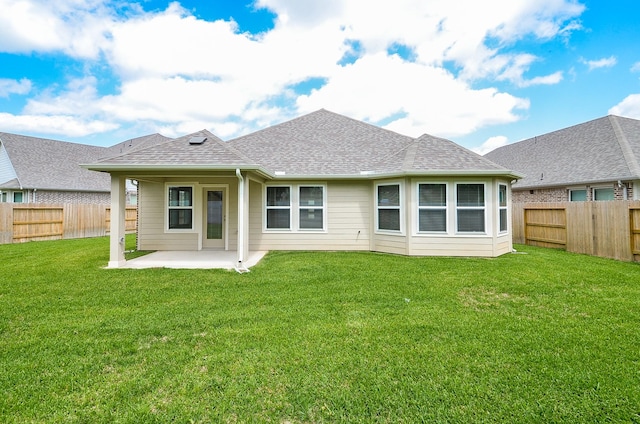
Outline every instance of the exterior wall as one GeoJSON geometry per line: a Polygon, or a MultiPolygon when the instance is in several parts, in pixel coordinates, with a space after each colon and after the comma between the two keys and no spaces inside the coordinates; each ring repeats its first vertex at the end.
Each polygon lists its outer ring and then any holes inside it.
{"type": "Polygon", "coordinates": [[[569,189],[586,189],[587,195],[587,201],[593,200],[593,188],[610,187],[614,188],[614,200],[634,200],[638,194],[634,189],[635,182],[631,181],[622,182],[624,186],[620,187],[617,182],[610,182],[610,183],[565,187],[534,189],[513,189],[513,201],[517,203],[536,203],[541,202],[545,203],[552,202],[562,202],[569,201],[569,189]]]}
{"type": "MultiPolygon", "coordinates": [[[[265,211],[266,184],[261,181],[244,176],[249,180],[248,235],[249,250],[376,251],[395,254],[423,256],[470,256],[493,257],[512,251],[510,217],[507,221],[509,226],[508,231],[499,233],[498,185],[503,183],[509,187],[509,181],[490,178],[478,179],[465,178],[433,181],[427,178],[407,178],[376,182],[368,180],[358,181],[276,181],[269,184],[292,186],[292,199],[299,185],[322,185],[325,189],[326,202],[324,206],[325,228],[321,230],[296,230],[296,224],[289,230],[266,230],[265,211]],[[483,183],[485,187],[485,234],[456,233],[455,183],[483,183]],[[425,182],[446,183],[448,188],[447,209],[447,233],[417,233],[418,212],[418,183],[425,182]],[[375,204],[377,183],[386,184],[400,182],[402,194],[402,231],[396,233],[388,231],[377,231],[375,226],[377,211],[375,204]]],[[[139,183],[139,201],[138,248],[142,250],[198,250],[202,248],[203,218],[203,191],[205,187],[222,185],[226,186],[227,210],[227,250],[237,250],[238,216],[238,180],[234,177],[191,180],[187,178],[163,178],[153,182],[141,179],[139,183]],[[179,232],[166,231],[166,196],[167,184],[178,185],[190,185],[194,187],[194,230],[179,232]]],[[[291,202],[291,219],[295,221],[297,203],[291,202]]],[[[511,200],[508,194],[506,210],[511,213],[511,200]]]]}
{"type": "MultiPolygon", "coordinates": [[[[510,186],[510,182],[505,180],[489,179],[485,180],[477,179],[457,179],[449,182],[450,189],[448,200],[448,227],[447,234],[425,234],[412,231],[407,244],[407,254],[418,256],[460,256],[483,257],[495,257],[512,251],[511,210],[511,197],[507,188],[507,231],[500,234],[499,227],[498,184],[510,186]],[[456,183],[477,183],[485,183],[485,220],[486,230],[485,234],[472,235],[455,232],[456,218],[455,196],[452,191],[456,183]]],[[[416,191],[408,214],[410,221],[415,223],[414,229],[417,225],[417,184],[426,181],[423,179],[411,181],[411,189],[416,191]]]]}
{"type": "MultiPolygon", "coordinates": [[[[326,182],[327,197],[326,214],[326,231],[286,231],[265,230],[263,220],[264,212],[264,185],[254,181],[250,181],[249,218],[249,250],[370,250],[370,232],[371,182],[326,182]]],[[[300,182],[278,181],[278,185],[296,185],[300,182]]],[[[325,182],[313,182],[319,184],[325,182]]]]}
{"type": "Polygon", "coordinates": [[[203,220],[203,211],[204,207],[202,197],[203,190],[209,186],[226,186],[226,203],[227,207],[226,220],[227,230],[225,236],[227,250],[236,250],[238,225],[237,220],[237,192],[238,179],[226,177],[202,179],[195,181],[191,178],[168,179],[155,182],[139,181],[138,216],[138,250],[200,250],[202,246],[203,220]],[[193,213],[194,229],[190,231],[178,232],[170,232],[165,229],[166,223],[166,217],[165,192],[167,184],[184,185],[192,185],[194,189],[194,209],[193,213]]]}

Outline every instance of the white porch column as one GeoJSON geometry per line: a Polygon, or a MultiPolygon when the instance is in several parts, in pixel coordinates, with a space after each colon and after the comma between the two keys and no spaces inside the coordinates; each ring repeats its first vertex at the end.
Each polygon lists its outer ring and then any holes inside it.
{"type": "Polygon", "coordinates": [[[110,229],[110,259],[108,264],[108,268],[117,268],[123,266],[125,262],[124,252],[125,246],[125,226],[126,198],[125,177],[117,174],[111,174],[111,206],[110,229]]]}
{"type": "Polygon", "coordinates": [[[249,220],[248,215],[249,182],[248,178],[244,178],[240,170],[241,169],[236,169],[236,175],[238,179],[238,208],[237,257],[237,268],[240,269],[244,266],[243,262],[247,260],[248,256],[248,238],[248,227],[249,220]]]}

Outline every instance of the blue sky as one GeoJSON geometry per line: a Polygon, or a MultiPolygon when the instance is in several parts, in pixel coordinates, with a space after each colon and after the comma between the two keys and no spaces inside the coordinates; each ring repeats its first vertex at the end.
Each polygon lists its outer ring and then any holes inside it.
{"type": "Polygon", "coordinates": [[[106,146],[135,137],[157,132],[174,137],[206,128],[225,140],[323,108],[415,137],[427,133],[447,138],[478,152],[611,114],[640,119],[640,2],[591,0],[420,0],[332,0],[178,1],[141,0],[137,2],[90,0],[0,0],[0,131],[106,146]]]}

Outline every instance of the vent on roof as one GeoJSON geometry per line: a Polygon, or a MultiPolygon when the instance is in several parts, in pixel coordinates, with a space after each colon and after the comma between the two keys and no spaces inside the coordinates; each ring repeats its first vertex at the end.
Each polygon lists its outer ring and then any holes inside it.
{"type": "Polygon", "coordinates": [[[189,140],[189,144],[194,145],[199,145],[204,143],[207,139],[208,138],[204,137],[200,136],[201,137],[191,137],[189,140]]]}

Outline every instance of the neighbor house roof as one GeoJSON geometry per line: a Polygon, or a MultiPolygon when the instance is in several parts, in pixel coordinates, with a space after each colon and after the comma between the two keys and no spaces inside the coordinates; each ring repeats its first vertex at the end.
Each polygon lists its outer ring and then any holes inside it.
{"type": "Polygon", "coordinates": [[[200,132],[87,165],[89,169],[108,171],[151,169],[254,169],[271,178],[321,178],[362,177],[366,175],[447,174],[467,175],[471,174],[500,175],[517,178],[518,175],[448,140],[426,135],[416,139],[322,109],[304,116],[225,142],[206,131],[200,132]],[[193,144],[189,142],[193,137],[204,137],[208,140],[200,144],[193,144]]]}
{"type": "Polygon", "coordinates": [[[0,142],[6,169],[1,173],[3,177],[0,183],[0,189],[32,189],[78,191],[110,191],[110,181],[109,176],[82,168],[78,164],[93,161],[105,155],[106,148],[100,147],[0,132],[0,142]]]}
{"type": "Polygon", "coordinates": [[[514,184],[515,189],[565,186],[622,180],[631,180],[640,179],[640,121],[633,119],[611,115],[498,148],[486,154],[486,158],[525,175],[523,179],[514,184]]]}

